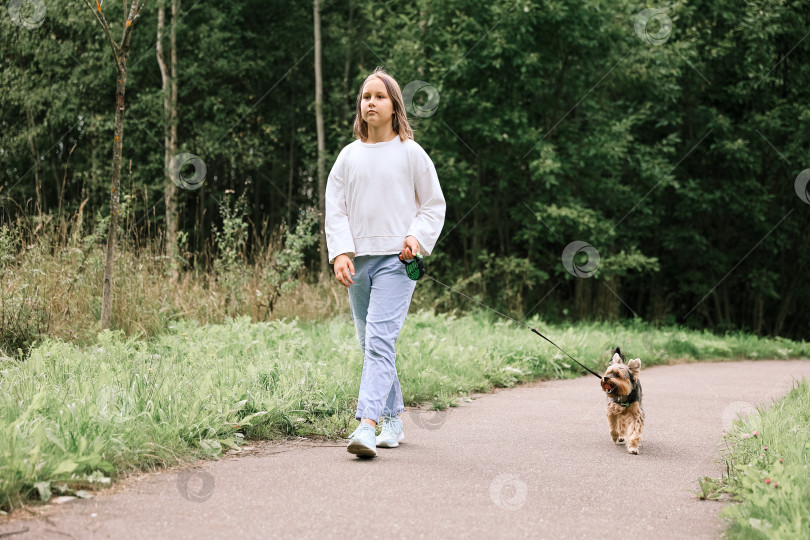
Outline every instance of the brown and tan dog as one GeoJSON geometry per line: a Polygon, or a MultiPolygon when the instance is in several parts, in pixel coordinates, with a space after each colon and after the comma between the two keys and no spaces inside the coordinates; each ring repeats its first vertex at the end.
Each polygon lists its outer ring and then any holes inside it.
{"type": "Polygon", "coordinates": [[[615,443],[625,443],[629,453],[638,455],[638,449],[641,439],[644,422],[644,413],[642,407],[642,391],[639,378],[641,362],[637,357],[624,364],[625,358],[618,347],[615,350],[610,364],[601,380],[601,385],[607,396],[607,416],[609,423],[611,437],[615,443]]]}

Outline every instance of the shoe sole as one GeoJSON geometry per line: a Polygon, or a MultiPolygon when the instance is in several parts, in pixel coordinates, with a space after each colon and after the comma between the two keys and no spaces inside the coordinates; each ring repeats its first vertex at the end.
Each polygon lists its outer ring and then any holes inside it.
{"type": "Polygon", "coordinates": [[[377,443],[377,447],[386,448],[393,448],[398,447],[400,442],[404,441],[404,434],[402,431],[398,436],[397,440],[392,444],[387,443],[389,442],[383,441],[378,441],[377,443]]]}
{"type": "Polygon", "coordinates": [[[359,457],[376,457],[377,453],[375,449],[370,448],[357,440],[352,440],[347,447],[347,451],[352,454],[356,455],[359,457]]]}

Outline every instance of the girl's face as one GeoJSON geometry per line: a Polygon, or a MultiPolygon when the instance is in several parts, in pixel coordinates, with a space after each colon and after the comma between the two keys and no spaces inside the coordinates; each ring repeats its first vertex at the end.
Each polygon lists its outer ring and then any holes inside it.
{"type": "Polygon", "coordinates": [[[391,121],[393,113],[393,103],[382,80],[376,77],[365,83],[361,99],[361,117],[368,123],[370,128],[380,128],[386,126],[391,126],[391,121]]]}

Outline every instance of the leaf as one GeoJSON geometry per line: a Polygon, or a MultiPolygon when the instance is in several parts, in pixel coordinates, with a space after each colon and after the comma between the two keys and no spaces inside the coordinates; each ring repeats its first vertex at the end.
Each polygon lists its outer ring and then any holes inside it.
{"type": "Polygon", "coordinates": [[[52,493],[51,494],[50,483],[49,481],[44,481],[40,482],[34,483],[34,487],[38,490],[40,498],[43,502],[47,502],[51,497],[52,493]]]}
{"type": "Polygon", "coordinates": [[[239,421],[239,425],[244,426],[248,426],[252,425],[251,420],[258,417],[268,414],[267,411],[260,411],[249,415],[243,418],[239,421]]]}
{"type": "Polygon", "coordinates": [[[78,464],[71,460],[62,461],[52,473],[53,475],[57,475],[67,473],[71,473],[77,468],[78,464]]]}
{"type": "Polygon", "coordinates": [[[95,483],[108,484],[111,482],[110,478],[105,476],[102,471],[96,470],[91,474],[87,476],[87,480],[91,483],[95,483]]]}
{"type": "Polygon", "coordinates": [[[226,438],[221,440],[221,443],[226,446],[233,449],[238,450],[240,447],[238,443],[232,438],[226,438]]]}
{"type": "Polygon", "coordinates": [[[222,455],[222,447],[219,441],[211,439],[205,439],[200,442],[200,446],[203,452],[207,455],[218,457],[222,455]]]}
{"type": "Polygon", "coordinates": [[[235,404],[234,408],[229,411],[228,412],[229,415],[234,414],[240,411],[248,401],[247,399],[244,399],[235,404]]]}

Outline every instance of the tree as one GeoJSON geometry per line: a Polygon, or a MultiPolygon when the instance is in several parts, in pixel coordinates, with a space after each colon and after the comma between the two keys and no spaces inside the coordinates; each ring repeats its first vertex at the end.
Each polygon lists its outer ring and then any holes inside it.
{"type": "MultiPolygon", "coordinates": [[[[176,29],[177,91],[172,87],[171,16],[165,14],[163,68],[151,61],[154,32],[135,32],[128,66],[127,157],[139,165],[124,182],[119,221],[139,246],[170,232],[173,211],[159,207],[166,201],[165,128],[179,151],[195,152],[207,165],[208,179],[199,191],[176,189],[178,235],[184,233],[190,264],[205,272],[211,231],[218,226],[220,198],[231,190],[252,200],[247,257],[282,220],[292,224],[299,209],[319,205],[320,188],[339,150],[354,138],[351,128],[357,88],[374,65],[384,65],[403,86],[422,80],[430,85],[410,96],[413,105],[426,103],[431,87],[442,97],[434,115],[408,112],[418,140],[435,163],[449,207],[444,237],[430,263],[431,272],[495,307],[557,319],[639,317],[647,320],[804,337],[810,327],[810,282],[803,278],[810,266],[808,203],[793,190],[797,175],[806,168],[810,134],[799,121],[810,116],[810,76],[807,2],[773,4],[759,0],[734,5],[716,0],[677,3],[664,10],[672,24],[670,38],[654,45],[637,33],[638,3],[567,0],[542,5],[508,0],[420,0],[408,3],[355,0],[335,2],[295,0],[285,3],[245,0],[238,2],[189,2],[176,29]],[[562,250],[575,239],[593,244],[601,258],[592,278],[573,277],[561,263],[562,250]],[[176,120],[164,119],[167,95],[176,120]],[[317,45],[317,68],[307,63],[317,45]]],[[[68,216],[86,199],[87,226],[108,228],[109,158],[114,118],[105,110],[114,88],[107,46],[79,0],[50,2],[41,28],[24,28],[0,15],[0,219],[46,221],[62,204],[68,216]]],[[[306,256],[314,274],[319,271],[321,252],[313,246],[306,256]]],[[[159,25],[159,10],[149,8],[139,25],[159,25]]],[[[466,308],[470,304],[455,295],[437,306],[466,308]]]]}
{"type": "Polygon", "coordinates": [[[171,7],[170,52],[168,68],[165,60],[162,41],[165,22],[165,12],[163,3],[159,5],[157,31],[156,54],[161,73],[164,102],[164,166],[166,171],[165,178],[166,233],[165,253],[171,262],[173,260],[177,243],[178,213],[177,208],[177,187],[170,175],[170,163],[177,150],[177,122],[178,84],[177,61],[177,44],[176,31],[180,0],[171,0],[171,7]]]}
{"type": "Polygon", "coordinates": [[[313,8],[314,16],[314,24],[315,58],[314,62],[315,70],[315,97],[317,144],[317,172],[319,215],[319,235],[320,269],[321,279],[328,275],[328,258],[325,237],[325,191],[326,187],[325,170],[325,149],[323,113],[323,97],[322,74],[321,34],[320,11],[319,0],[314,0],[313,8]]]}
{"type": "MultiPolygon", "coordinates": [[[[101,330],[106,329],[110,326],[112,303],[113,265],[118,224],[120,193],[121,165],[124,129],[125,96],[127,77],[127,61],[130,50],[130,43],[134,26],[150,0],[145,0],[141,7],[140,0],[133,0],[129,8],[129,12],[124,21],[120,43],[116,43],[112,36],[110,26],[102,11],[101,3],[96,0],[95,8],[86,0],[85,3],[92,12],[102,28],[113,53],[117,75],[112,174],[111,182],[110,217],[105,255],[101,317],[101,330]]],[[[126,14],[126,0],[124,6],[126,14]]]]}

